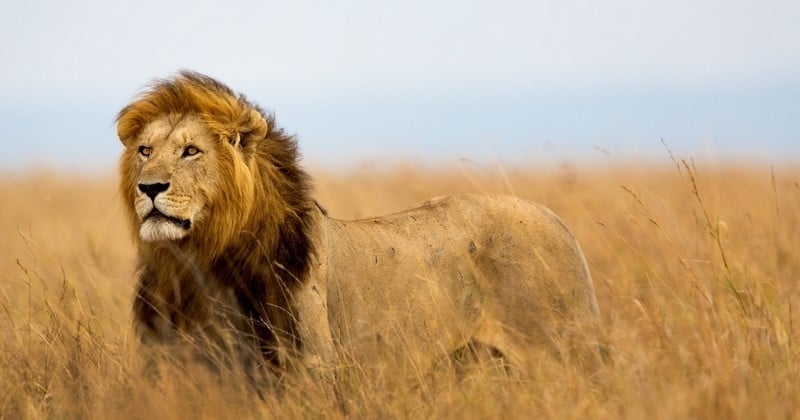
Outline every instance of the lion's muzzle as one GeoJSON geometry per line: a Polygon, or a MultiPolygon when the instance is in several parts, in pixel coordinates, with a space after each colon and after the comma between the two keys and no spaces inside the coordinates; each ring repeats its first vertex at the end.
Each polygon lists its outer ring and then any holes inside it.
{"type": "Polygon", "coordinates": [[[142,239],[148,242],[154,241],[177,240],[186,237],[193,225],[191,216],[187,217],[187,210],[182,204],[180,199],[176,199],[172,194],[162,193],[169,189],[169,183],[156,183],[154,184],[138,184],[140,195],[136,203],[136,209],[141,219],[141,223],[139,232],[142,239]]]}

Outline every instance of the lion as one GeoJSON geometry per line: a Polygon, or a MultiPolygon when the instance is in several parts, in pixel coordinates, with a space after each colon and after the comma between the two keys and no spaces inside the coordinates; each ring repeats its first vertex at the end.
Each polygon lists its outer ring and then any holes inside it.
{"type": "Polygon", "coordinates": [[[332,381],[342,362],[371,363],[381,349],[424,361],[477,344],[493,349],[512,365],[524,365],[526,356],[542,349],[558,354],[567,332],[598,323],[599,312],[592,279],[580,245],[559,218],[545,207],[513,196],[465,194],[434,198],[414,208],[387,216],[350,221],[332,219],[312,197],[310,176],[300,167],[297,140],[276,125],[275,117],[213,78],[186,70],[170,78],[156,80],[118,114],[117,131],[124,148],[120,161],[120,189],[138,252],[137,283],[133,307],[136,330],[144,342],[171,348],[214,348],[213,357],[278,372],[297,365],[332,381]]]}

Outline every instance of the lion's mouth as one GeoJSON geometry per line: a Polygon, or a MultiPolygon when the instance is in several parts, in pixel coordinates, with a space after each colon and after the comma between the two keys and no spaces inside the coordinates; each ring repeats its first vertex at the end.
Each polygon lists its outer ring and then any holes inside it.
{"type": "Polygon", "coordinates": [[[154,207],[149,214],[142,220],[146,221],[152,219],[155,221],[161,220],[170,222],[186,230],[188,230],[191,226],[191,221],[186,219],[182,219],[172,216],[166,215],[154,207]]]}

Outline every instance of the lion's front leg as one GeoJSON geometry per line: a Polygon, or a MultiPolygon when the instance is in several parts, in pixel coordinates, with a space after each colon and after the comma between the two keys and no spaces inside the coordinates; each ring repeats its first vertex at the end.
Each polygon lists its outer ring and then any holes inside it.
{"type": "Polygon", "coordinates": [[[303,366],[317,379],[323,384],[326,394],[332,396],[336,395],[336,355],[328,320],[327,299],[325,287],[315,281],[309,281],[293,293],[293,304],[297,321],[297,331],[301,342],[300,356],[303,366]]]}

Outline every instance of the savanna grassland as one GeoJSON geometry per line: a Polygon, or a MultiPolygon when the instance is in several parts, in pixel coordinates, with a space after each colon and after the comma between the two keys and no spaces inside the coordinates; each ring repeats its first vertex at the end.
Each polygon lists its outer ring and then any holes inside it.
{"type": "Polygon", "coordinates": [[[346,171],[311,171],[316,181],[316,196],[336,218],[357,218],[401,210],[428,197],[459,192],[507,192],[545,204],[561,216],[581,243],[592,271],[603,320],[602,338],[611,360],[590,373],[565,359],[541,358],[525,378],[477,368],[464,376],[447,367],[410,375],[391,361],[375,361],[385,368],[379,371],[355,367],[344,381],[345,412],[323,397],[317,383],[303,376],[287,379],[279,391],[267,389],[259,397],[233,375],[212,379],[198,371],[174,369],[154,380],[142,377],[142,361],[131,326],[134,255],[132,241],[122,218],[115,177],[45,174],[5,175],[0,182],[0,418],[440,418],[798,418],[800,406],[800,170],[790,166],[695,163],[678,158],[655,165],[625,163],[604,167],[568,165],[547,169],[482,166],[464,161],[445,170],[398,165],[388,169],[372,166],[346,171]]]}

